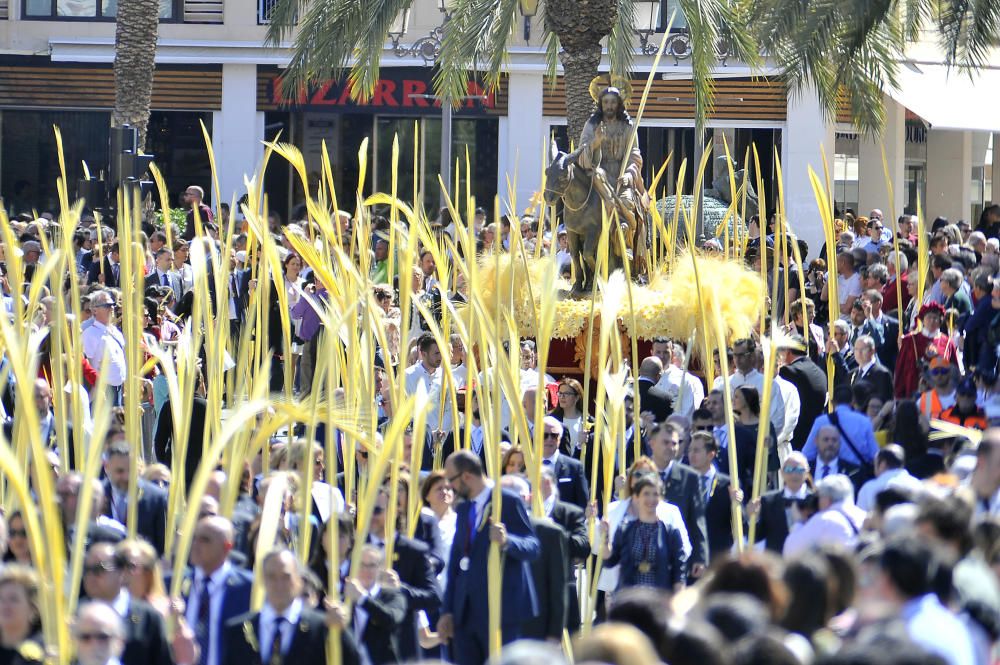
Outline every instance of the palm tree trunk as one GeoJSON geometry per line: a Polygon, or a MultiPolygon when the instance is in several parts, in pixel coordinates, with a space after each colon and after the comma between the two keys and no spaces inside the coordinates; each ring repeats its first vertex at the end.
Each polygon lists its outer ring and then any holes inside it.
{"type": "Polygon", "coordinates": [[[598,43],[575,48],[571,51],[567,49],[562,50],[559,55],[564,71],[566,113],[569,139],[576,147],[584,127],[594,108],[594,104],[589,91],[590,84],[597,75],[602,53],[602,46],[598,43]]]}
{"type": "Polygon", "coordinates": [[[114,67],[115,81],[115,106],[111,121],[113,128],[127,124],[138,129],[138,147],[144,149],[150,111],[159,18],[159,0],[128,0],[118,3],[114,67]]]}
{"type": "Polygon", "coordinates": [[[562,49],[559,55],[564,70],[567,120],[570,142],[577,142],[594,105],[589,93],[589,85],[597,75],[602,53],[601,41],[609,35],[618,15],[618,0],[547,0],[544,5],[546,26],[558,36],[562,49]]]}

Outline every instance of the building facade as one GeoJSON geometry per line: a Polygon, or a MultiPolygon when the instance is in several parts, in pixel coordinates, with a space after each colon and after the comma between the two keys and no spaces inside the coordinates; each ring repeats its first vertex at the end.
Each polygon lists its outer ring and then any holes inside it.
{"type": "MultiPolygon", "coordinates": [[[[163,0],[148,152],[155,154],[174,196],[190,183],[212,188],[200,125],[209,132],[215,148],[222,200],[230,201],[245,192],[244,179],[260,169],[266,141],[292,142],[302,150],[308,173],[320,174],[322,149],[326,145],[340,198],[352,197],[359,173],[358,152],[367,139],[366,192],[391,190],[393,142],[398,136],[397,193],[408,200],[416,193],[428,211],[438,206],[438,178],[446,154],[452,164],[450,184],[462,204],[467,184],[478,204],[488,208],[499,198],[502,212],[525,210],[539,189],[549,141],[553,136],[567,150],[562,79],[547,81],[540,16],[533,19],[509,41],[509,69],[499,90],[488,91],[470,74],[469,97],[450,118],[431,94],[432,63],[408,47],[443,24],[438,0],[414,0],[408,30],[383,50],[381,81],[368,104],[352,103],[341,82],[321,82],[303,96],[282,91],[278,74],[288,61],[288,49],[263,46],[271,0],[163,0]],[[442,135],[451,134],[450,149],[442,145],[442,135]]],[[[682,162],[687,161],[681,193],[691,193],[704,144],[711,152],[705,184],[721,171],[726,148],[741,167],[750,147],[756,146],[766,207],[772,208],[777,193],[776,156],[780,159],[786,210],[793,225],[815,256],[823,241],[808,171],[829,164],[837,206],[865,213],[875,207],[898,214],[920,202],[926,218],[974,219],[983,206],[1000,198],[1000,178],[992,179],[994,131],[1000,131],[1000,115],[989,113],[1000,86],[942,73],[932,53],[919,50],[903,72],[903,93],[887,93],[888,123],[882,137],[873,140],[857,134],[845,117],[827,118],[813,95],[790,93],[774,71],[751,71],[740,63],[720,61],[715,71],[716,103],[703,142],[695,138],[690,67],[681,32],[657,70],[639,134],[648,182],[670,156],[657,193],[675,194],[682,162]],[[885,172],[892,183],[892,197],[887,193],[885,172]]],[[[115,0],[0,0],[0,191],[8,208],[55,207],[56,155],[52,126],[61,128],[70,180],[102,170],[107,162],[108,127],[114,94],[113,73],[115,0]]],[[[303,196],[297,175],[277,157],[270,162],[265,180],[271,207],[286,217],[303,196]]],[[[653,57],[638,54],[634,63],[632,114],[653,65],[653,57]]],[[[989,82],[996,74],[990,69],[980,74],[989,82]]]]}

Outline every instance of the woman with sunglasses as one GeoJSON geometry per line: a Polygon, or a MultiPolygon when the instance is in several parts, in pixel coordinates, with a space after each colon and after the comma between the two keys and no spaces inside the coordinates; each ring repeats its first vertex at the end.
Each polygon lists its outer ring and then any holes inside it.
{"type": "Polygon", "coordinates": [[[41,618],[38,603],[39,578],[36,572],[29,567],[13,564],[4,567],[0,575],[0,665],[23,665],[27,663],[39,663],[43,661],[44,653],[41,634],[41,618]]]}
{"type": "Polygon", "coordinates": [[[136,539],[123,541],[117,548],[118,552],[125,562],[125,583],[131,596],[149,603],[155,609],[166,618],[170,610],[170,603],[163,580],[159,562],[155,549],[145,541],[136,539]]]}
{"type": "Polygon", "coordinates": [[[680,529],[661,520],[658,513],[662,495],[661,484],[658,475],[647,473],[639,476],[632,484],[632,505],[636,512],[636,517],[617,530],[612,541],[607,517],[601,522],[599,539],[601,543],[600,554],[607,565],[619,567],[618,591],[635,586],[648,586],[676,592],[682,589],[686,580],[686,565],[687,555],[684,550],[680,529]]]}
{"type": "MultiPolygon", "coordinates": [[[[618,478],[620,499],[609,503],[604,513],[603,523],[607,525],[608,542],[613,543],[618,533],[630,523],[639,518],[640,508],[637,498],[640,488],[637,484],[640,479],[646,476],[651,476],[659,481],[656,463],[650,458],[642,455],[629,468],[625,476],[618,478]]],[[[677,529],[681,539],[684,561],[690,556],[691,548],[687,532],[683,524],[683,519],[678,508],[660,498],[654,508],[657,519],[666,526],[677,529]]],[[[602,569],[598,582],[598,589],[603,594],[616,591],[620,586],[620,573],[619,566],[606,564],[602,569]]],[[[596,515],[596,503],[592,502],[587,511],[588,516],[596,515]]],[[[599,556],[600,538],[594,542],[592,553],[599,556]]],[[[602,603],[598,601],[599,612],[603,612],[602,603]]]]}
{"type": "Polygon", "coordinates": [[[583,420],[582,405],[583,388],[581,383],[574,378],[562,378],[558,385],[558,404],[552,411],[550,415],[562,422],[564,430],[568,433],[570,444],[570,450],[561,450],[562,453],[578,459],[582,458],[581,451],[589,441],[589,435],[594,423],[593,415],[588,415],[586,421],[583,420]]]}
{"type": "Polygon", "coordinates": [[[4,557],[5,562],[21,564],[27,566],[33,565],[29,542],[27,535],[26,527],[22,516],[20,512],[13,512],[8,519],[8,532],[9,536],[7,552],[4,557]]]}

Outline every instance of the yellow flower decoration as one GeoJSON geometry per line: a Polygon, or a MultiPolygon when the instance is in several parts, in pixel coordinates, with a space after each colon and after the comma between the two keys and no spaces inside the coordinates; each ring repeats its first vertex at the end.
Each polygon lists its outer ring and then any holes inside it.
{"type": "Polygon", "coordinates": [[[44,652],[42,647],[35,642],[31,641],[24,641],[18,648],[18,652],[23,659],[27,661],[40,662],[44,659],[44,652]]]}

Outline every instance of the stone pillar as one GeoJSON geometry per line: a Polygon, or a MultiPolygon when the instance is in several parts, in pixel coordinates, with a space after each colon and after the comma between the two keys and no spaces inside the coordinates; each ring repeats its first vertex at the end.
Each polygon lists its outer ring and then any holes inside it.
{"type": "Polygon", "coordinates": [[[930,129],[927,135],[927,200],[923,205],[924,217],[928,224],[938,216],[947,217],[952,223],[962,219],[970,220],[971,202],[972,133],[968,131],[951,131],[930,129]]]}
{"type": "MultiPolygon", "coordinates": [[[[548,159],[548,137],[544,131],[543,116],[543,73],[512,72],[509,78],[509,114],[499,120],[498,173],[497,189],[501,202],[501,214],[506,213],[510,203],[508,193],[508,180],[515,190],[517,214],[523,213],[535,193],[540,191],[542,174],[548,159]],[[515,172],[518,179],[514,183],[515,172]]],[[[490,208],[493,202],[479,202],[483,207],[490,208]]],[[[489,216],[492,220],[492,210],[489,216]]]]}
{"type": "Polygon", "coordinates": [[[880,136],[872,138],[862,136],[860,140],[859,159],[859,201],[857,214],[867,216],[872,209],[878,208],[883,211],[887,225],[892,223],[891,217],[901,215],[904,207],[905,185],[905,107],[885,96],[886,124],[880,136]],[[882,154],[884,148],[893,195],[891,202],[887,189],[882,154]]]}
{"type": "Polygon", "coordinates": [[[213,114],[213,141],[218,170],[222,201],[229,203],[235,195],[238,200],[245,192],[244,175],[252,177],[259,166],[263,156],[264,122],[264,112],[257,112],[256,85],[257,68],[255,64],[223,64],[222,110],[213,114]]]}
{"type": "Polygon", "coordinates": [[[809,176],[809,166],[823,179],[823,153],[832,170],[835,134],[833,124],[829,123],[817,97],[807,89],[796,95],[789,96],[786,121],[782,143],[782,173],[787,217],[794,233],[809,244],[809,259],[802,257],[805,262],[818,256],[824,242],[824,233],[821,219],[809,176]]]}

